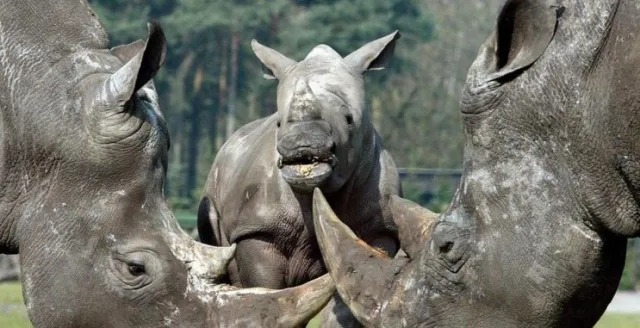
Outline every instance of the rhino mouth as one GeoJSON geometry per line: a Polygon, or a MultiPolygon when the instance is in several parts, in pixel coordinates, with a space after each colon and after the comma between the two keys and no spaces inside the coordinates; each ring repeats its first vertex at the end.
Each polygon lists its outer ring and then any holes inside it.
{"type": "Polygon", "coordinates": [[[335,155],[329,154],[323,156],[304,154],[306,155],[290,158],[279,157],[278,162],[278,167],[284,180],[293,188],[298,191],[311,193],[317,187],[322,187],[328,180],[337,164],[337,159],[335,155]]]}

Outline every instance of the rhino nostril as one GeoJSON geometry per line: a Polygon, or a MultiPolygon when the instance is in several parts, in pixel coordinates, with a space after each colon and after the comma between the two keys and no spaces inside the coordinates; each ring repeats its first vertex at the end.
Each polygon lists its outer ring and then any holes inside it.
{"type": "Polygon", "coordinates": [[[449,253],[452,249],[454,245],[454,242],[452,241],[446,241],[446,242],[441,245],[440,245],[439,249],[440,253],[444,254],[449,253]]]}
{"type": "Polygon", "coordinates": [[[336,152],[336,145],[337,144],[333,143],[330,149],[330,153],[335,154],[336,152]]]}

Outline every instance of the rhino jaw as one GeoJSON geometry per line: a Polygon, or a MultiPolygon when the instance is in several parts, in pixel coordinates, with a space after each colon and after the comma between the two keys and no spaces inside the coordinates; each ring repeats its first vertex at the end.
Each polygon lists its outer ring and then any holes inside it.
{"type": "Polygon", "coordinates": [[[283,164],[280,159],[278,165],[283,179],[295,190],[300,192],[309,193],[313,192],[314,188],[320,188],[328,181],[332,174],[335,161],[333,156],[328,162],[311,160],[310,163],[299,163],[283,164]]]}

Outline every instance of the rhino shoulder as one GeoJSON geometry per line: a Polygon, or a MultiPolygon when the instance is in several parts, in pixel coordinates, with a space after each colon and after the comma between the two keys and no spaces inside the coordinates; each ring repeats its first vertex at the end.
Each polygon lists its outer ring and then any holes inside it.
{"type": "Polygon", "coordinates": [[[205,194],[224,207],[230,203],[236,203],[232,200],[242,197],[251,189],[258,185],[269,183],[270,177],[275,169],[275,140],[276,120],[275,116],[270,116],[246,124],[233,133],[220,149],[213,164],[205,186],[205,194]]]}

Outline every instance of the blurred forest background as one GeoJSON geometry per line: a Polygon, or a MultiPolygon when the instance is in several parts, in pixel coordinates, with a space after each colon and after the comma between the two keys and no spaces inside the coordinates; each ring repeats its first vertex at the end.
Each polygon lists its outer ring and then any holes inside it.
{"type": "MultiPolygon", "coordinates": [[[[402,36],[397,45],[395,58],[385,71],[371,73],[366,76],[367,100],[375,125],[400,168],[446,168],[451,174],[427,181],[405,177],[403,184],[406,196],[438,210],[449,201],[456,184],[456,171],[462,164],[462,131],[457,100],[466,78],[466,73],[480,46],[491,32],[499,9],[504,0],[249,0],[90,0],[110,35],[113,46],[146,37],[146,22],[150,19],[158,19],[164,28],[169,44],[167,62],[155,81],[171,136],[170,162],[166,192],[177,213],[193,213],[198,202],[204,182],[217,151],[232,132],[244,124],[275,112],[276,81],[263,80],[260,64],[250,49],[250,40],[254,38],[296,60],[301,60],[316,44],[327,43],[344,56],[367,42],[400,29],[402,36]]],[[[628,289],[638,285],[636,252],[629,252],[629,265],[621,286],[628,289]]],[[[631,243],[631,249],[638,249],[640,243],[631,243]]]]}
{"type": "MultiPolygon", "coordinates": [[[[160,96],[160,102],[170,129],[171,143],[167,193],[175,209],[192,209],[197,205],[204,182],[217,151],[232,132],[244,124],[276,112],[276,82],[263,79],[261,65],[250,48],[250,41],[254,38],[296,60],[301,60],[316,44],[328,44],[345,56],[365,43],[386,35],[397,29],[402,33],[392,63],[385,71],[369,73],[366,77],[367,100],[375,124],[398,167],[459,168],[462,162],[462,137],[458,106],[458,95],[465,81],[466,71],[493,27],[502,0],[466,0],[464,6],[456,5],[450,0],[250,0],[239,1],[219,0],[89,0],[109,33],[113,46],[146,37],[146,22],[150,19],[158,19],[166,32],[169,46],[166,65],[154,80],[160,96]]],[[[453,184],[444,182],[438,190],[443,203],[449,201],[453,184]]],[[[407,192],[419,198],[419,186],[409,186],[407,192]]]]}

